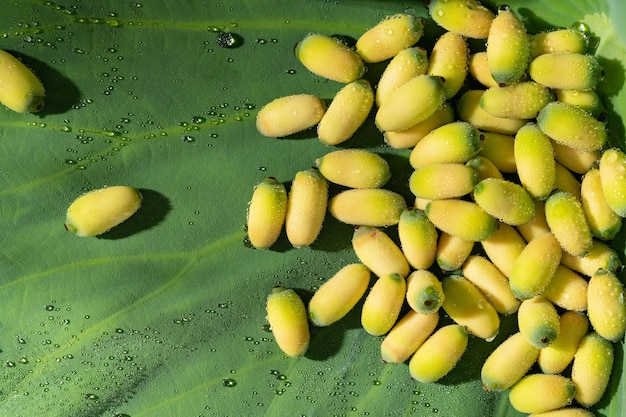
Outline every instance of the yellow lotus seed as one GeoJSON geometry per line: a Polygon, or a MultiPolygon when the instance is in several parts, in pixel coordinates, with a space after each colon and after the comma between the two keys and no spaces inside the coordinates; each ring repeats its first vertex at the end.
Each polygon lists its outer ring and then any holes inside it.
{"type": "Polygon", "coordinates": [[[77,198],[69,207],[66,214],[65,227],[79,236],[84,237],[100,235],[123,222],[133,215],[141,207],[142,197],[137,189],[126,186],[111,186],[89,192],[77,198]]]}
{"type": "Polygon", "coordinates": [[[37,77],[30,69],[14,56],[8,52],[0,49],[0,102],[13,111],[21,113],[32,112],[37,112],[41,110],[44,104],[45,90],[43,85],[37,77]]]}

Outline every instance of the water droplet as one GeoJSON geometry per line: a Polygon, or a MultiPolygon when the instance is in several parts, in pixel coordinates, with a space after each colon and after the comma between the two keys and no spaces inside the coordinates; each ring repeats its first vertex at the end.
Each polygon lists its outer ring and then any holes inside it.
{"type": "Polygon", "coordinates": [[[85,398],[89,400],[97,400],[99,398],[96,394],[90,393],[89,393],[85,395],[85,398]]]}
{"type": "Polygon", "coordinates": [[[231,32],[220,32],[217,38],[217,42],[220,47],[225,48],[231,49],[239,47],[243,44],[243,38],[239,35],[235,33],[231,32]]]}
{"type": "Polygon", "coordinates": [[[201,116],[194,116],[192,119],[192,123],[197,124],[202,124],[206,122],[206,118],[201,116]]]}
{"type": "Polygon", "coordinates": [[[195,138],[191,136],[187,135],[183,135],[182,138],[182,140],[186,143],[191,143],[195,141],[195,138]]]}
{"type": "Polygon", "coordinates": [[[226,387],[234,387],[237,385],[237,381],[234,379],[230,378],[226,378],[222,380],[222,385],[226,387]]]}

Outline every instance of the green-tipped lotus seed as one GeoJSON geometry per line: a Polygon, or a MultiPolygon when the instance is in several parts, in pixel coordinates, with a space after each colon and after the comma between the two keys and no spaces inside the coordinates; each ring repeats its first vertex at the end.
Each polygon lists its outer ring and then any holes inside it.
{"type": "Polygon", "coordinates": [[[500,8],[489,29],[486,49],[488,66],[493,77],[500,85],[504,85],[511,84],[520,80],[527,68],[530,56],[530,41],[524,24],[509,8],[500,8]]]}
{"type": "Polygon", "coordinates": [[[356,51],[362,58],[365,62],[370,63],[380,62],[393,57],[406,48],[415,44],[422,36],[424,29],[424,23],[422,19],[410,14],[397,14],[385,18],[372,28],[360,36],[355,45],[356,51]]]}

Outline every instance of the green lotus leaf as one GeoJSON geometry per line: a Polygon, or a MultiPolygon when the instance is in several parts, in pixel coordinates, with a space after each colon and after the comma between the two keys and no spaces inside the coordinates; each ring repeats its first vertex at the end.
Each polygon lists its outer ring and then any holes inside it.
{"type": "MultiPolygon", "coordinates": [[[[340,35],[350,43],[385,16],[405,11],[428,18],[425,2],[357,0],[325,1],[217,1],[25,0],[4,3],[0,20],[1,48],[15,54],[36,73],[46,87],[46,105],[40,113],[22,115],[0,107],[0,306],[0,415],[13,417],[306,416],[521,416],[508,403],[507,394],[485,393],[480,385],[480,367],[495,345],[516,329],[515,318],[504,318],[498,339],[490,343],[472,337],[459,365],[438,383],[422,384],[410,379],[406,363],[393,365],[380,361],[380,341],[360,329],[359,307],[330,327],[312,329],[310,349],[304,358],[288,358],[277,348],[265,318],[265,299],[275,284],[295,288],[305,300],[341,267],[356,260],[350,244],[353,228],[328,217],[317,241],[309,248],[293,249],[283,234],[271,250],[255,250],[245,243],[246,210],[254,185],[270,175],[288,186],[297,171],[307,169],[332,148],[319,143],[313,130],[281,139],[263,138],[255,129],[255,115],[266,102],[283,95],[309,92],[329,101],[342,85],[311,74],[296,59],[293,46],[309,32],[340,35]],[[130,185],[143,194],[143,207],[130,219],[98,237],[81,238],[63,228],[67,206],[83,192],[109,185],[130,185]]],[[[598,90],[607,108],[611,144],[624,147],[626,35],[626,5],[620,0],[508,0],[509,4],[533,32],[583,22],[590,28],[594,50],[606,72],[598,90]]],[[[389,163],[394,177],[386,187],[410,200],[408,152],[387,148],[371,117],[343,147],[365,148],[380,153],[389,163]]],[[[622,417],[626,403],[623,344],[617,342],[615,366],[608,392],[593,411],[605,417],[622,417]]],[[[442,30],[427,18],[422,46],[432,45],[442,30]]],[[[366,77],[374,82],[385,67],[384,63],[370,65],[366,77]]],[[[611,245],[624,257],[624,236],[622,232],[611,245]]],[[[497,3],[484,1],[494,11],[497,3]]]]}

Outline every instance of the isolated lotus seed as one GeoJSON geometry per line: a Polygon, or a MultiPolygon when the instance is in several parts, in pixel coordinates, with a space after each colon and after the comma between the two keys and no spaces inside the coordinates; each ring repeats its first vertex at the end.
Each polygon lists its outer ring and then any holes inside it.
{"type": "Polygon", "coordinates": [[[21,113],[32,112],[37,112],[41,110],[44,104],[45,90],[43,85],[36,75],[18,59],[8,52],[0,49],[0,102],[13,111],[21,113]]]}
{"type": "Polygon", "coordinates": [[[314,95],[306,94],[296,94],[275,99],[261,108],[257,114],[256,123],[257,130],[263,135],[269,137],[283,137],[291,135],[310,128],[318,123],[323,117],[325,110],[325,106],[322,100],[314,95]]]}
{"type": "Polygon", "coordinates": [[[100,235],[123,222],[133,215],[141,207],[142,197],[137,189],[127,186],[111,186],[89,192],[77,198],[69,207],[66,214],[65,227],[79,236],[84,237],[100,235]]]}

